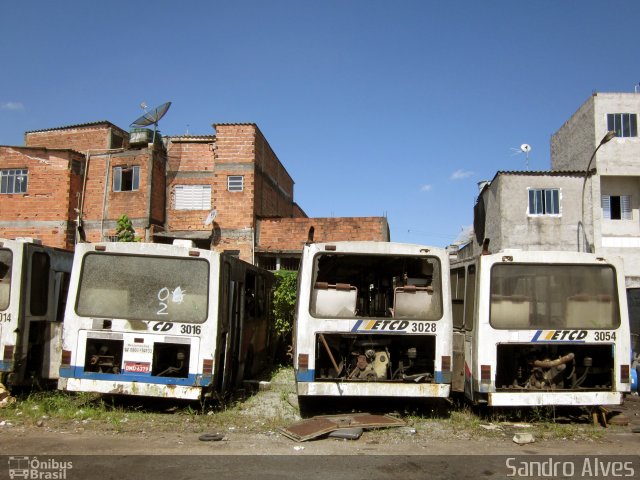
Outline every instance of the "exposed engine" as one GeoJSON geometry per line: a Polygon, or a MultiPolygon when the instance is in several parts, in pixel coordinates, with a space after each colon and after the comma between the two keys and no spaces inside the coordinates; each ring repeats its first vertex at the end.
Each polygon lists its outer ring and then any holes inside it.
{"type": "Polygon", "coordinates": [[[356,335],[338,334],[318,334],[318,340],[316,366],[316,380],[335,380],[379,382],[388,381],[432,382],[434,378],[435,337],[429,336],[356,335]]]}
{"type": "Polygon", "coordinates": [[[151,364],[144,362],[131,361],[124,357],[124,344],[123,340],[99,339],[91,338],[87,340],[84,370],[88,372],[111,374],[121,374],[129,372],[148,373],[152,376],[187,378],[190,354],[190,344],[158,343],[153,343],[151,364]]]}
{"type": "Polygon", "coordinates": [[[119,374],[121,369],[123,345],[122,341],[98,339],[88,339],[86,349],[85,363],[84,367],[85,371],[99,373],[119,374]]]}
{"type": "Polygon", "coordinates": [[[498,360],[496,375],[496,389],[552,390],[558,389],[573,390],[582,389],[603,390],[610,390],[612,386],[613,362],[612,347],[608,345],[553,345],[541,346],[508,344],[498,346],[498,360]]]}

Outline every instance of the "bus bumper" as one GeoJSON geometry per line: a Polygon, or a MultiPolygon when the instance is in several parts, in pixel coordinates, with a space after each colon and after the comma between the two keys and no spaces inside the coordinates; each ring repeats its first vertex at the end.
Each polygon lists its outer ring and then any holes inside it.
{"type": "Polygon", "coordinates": [[[403,397],[426,398],[432,397],[439,398],[444,398],[449,396],[450,392],[450,384],[426,383],[417,384],[405,383],[343,382],[298,382],[297,387],[298,395],[309,396],[359,397],[403,397]]]}
{"type": "Polygon", "coordinates": [[[203,387],[167,384],[160,384],[122,381],[101,380],[70,378],[60,378],[58,381],[58,388],[62,390],[82,392],[89,392],[120,395],[131,395],[155,397],[194,400],[200,399],[203,392],[203,387]]]}
{"type": "Polygon", "coordinates": [[[527,391],[525,392],[500,392],[488,393],[488,406],[575,406],[618,405],[622,404],[623,396],[622,392],[570,392],[572,391],[540,392],[527,391]]]}

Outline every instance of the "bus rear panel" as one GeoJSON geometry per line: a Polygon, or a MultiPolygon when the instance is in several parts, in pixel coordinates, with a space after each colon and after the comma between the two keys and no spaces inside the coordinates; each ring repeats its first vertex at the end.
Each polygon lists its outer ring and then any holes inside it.
{"type": "Polygon", "coordinates": [[[452,288],[454,304],[466,293],[463,302],[472,302],[459,309],[460,315],[454,322],[454,377],[464,377],[464,382],[454,382],[454,390],[464,391],[470,400],[495,406],[532,406],[555,405],[578,406],[616,405],[622,403],[622,395],[630,390],[629,371],[629,330],[622,266],[619,260],[598,258],[594,255],[570,252],[509,252],[505,254],[485,255],[474,261],[452,267],[452,288]],[[454,283],[466,277],[473,285],[455,287],[454,283]]]}
{"type": "Polygon", "coordinates": [[[313,244],[305,247],[300,271],[299,290],[295,328],[295,368],[299,400],[317,396],[352,397],[448,397],[450,388],[451,322],[448,281],[442,274],[448,267],[448,259],[443,251],[419,246],[377,242],[337,242],[330,244],[313,244]]]}
{"type": "Polygon", "coordinates": [[[245,373],[250,374],[253,367],[245,364],[249,352],[264,355],[268,338],[266,317],[252,318],[248,307],[268,295],[269,283],[256,281],[263,276],[248,273],[252,267],[237,259],[209,251],[175,246],[154,244],[108,244],[78,245],[72,281],[74,287],[67,306],[59,387],[63,390],[163,397],[195,400],[210,392],[232,389],[245,373]]]}

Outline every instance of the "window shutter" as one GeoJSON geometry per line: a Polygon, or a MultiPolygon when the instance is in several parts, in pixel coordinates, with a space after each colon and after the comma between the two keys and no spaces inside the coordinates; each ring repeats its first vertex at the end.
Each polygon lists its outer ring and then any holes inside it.
{"type": "Polygon", "coordinates": [[[603,195],[601,200],[601,204],[603,213],[603,219],[611,219],[611,217],[610,196],[607,195],[603,195]]]}
{"type": "Polygon", "coordinates": [[[211,210],[211,185],[179,185],[175,187],[175,210],[211,210]]]}

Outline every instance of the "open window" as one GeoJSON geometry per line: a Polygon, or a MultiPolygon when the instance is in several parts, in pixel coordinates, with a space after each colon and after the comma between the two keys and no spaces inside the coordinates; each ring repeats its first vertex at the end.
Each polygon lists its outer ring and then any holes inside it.
{"type": "Polygon", "coordinates": [[[113,192],[135,191],[139,190],[140,166],[134,166],[126,167],[124,166],[113,167],[113,192]]]}
{"type": "Polygon", "coordinates": [[[441,266],[438,258],[427,255],[346,253],[328,251],[317,255],[314,260],[313,288],[311,293],[310,310],[311,315],[317,318],[352,318],[356,316],[372,318],[401,318],[434,321],[443,317],[441,266]]]}

